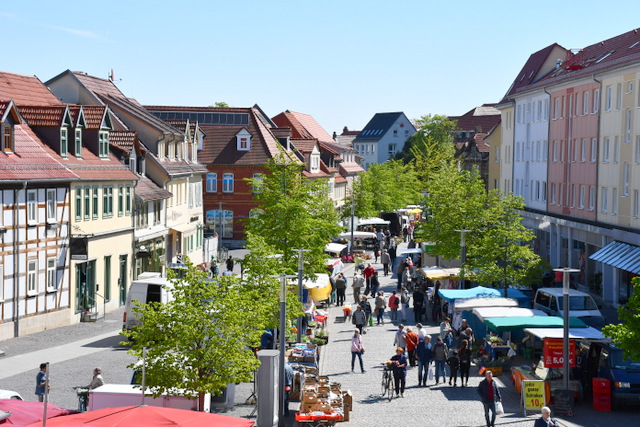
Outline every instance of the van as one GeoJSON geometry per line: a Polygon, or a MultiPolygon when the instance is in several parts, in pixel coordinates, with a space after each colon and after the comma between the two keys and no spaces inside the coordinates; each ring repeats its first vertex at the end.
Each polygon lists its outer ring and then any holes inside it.
{"type": "Polygon", "coordinates": [[[166,303],[173,300],[172,290],[173,286],[171,282],[165,278],[161,277],[161,273],[149,272],[141,274],[137,279],[131,283],[127,297],[123,317],[123,330],[130,330],[140,323],[133,308],[139,305],[136,303],[145,304],[153,302],[166,303]]]}
{"type": "MultiPolygon", "coordinates": [[[[574,317],[578,317],[588,325],[600,329],[605,323],[604,318],[597,304],[589,294],[577,290],[569,289],[569,316],[574,317]]],[[[534,308],[542,311],[551,316],[558,316],[563,317],[563,288],[539,288],[536,293],[534,301],[534,308]]]]}

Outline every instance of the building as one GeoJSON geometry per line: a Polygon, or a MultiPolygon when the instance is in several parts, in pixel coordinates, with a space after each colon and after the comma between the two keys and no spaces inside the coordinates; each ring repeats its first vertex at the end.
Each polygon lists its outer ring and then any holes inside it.
{"type": "Polygon", "coordinates": [[[366,171],[370,164],[378,163],[382,163],[394,157],[396,153],[402,150],[406,141],[416,132],[415,127],[403,112],[391,112],[387,113],[376,113],[374,116],[356,137],[353,141],[352,144],[358,156],[362,157],[362,165],[366,171]]]}

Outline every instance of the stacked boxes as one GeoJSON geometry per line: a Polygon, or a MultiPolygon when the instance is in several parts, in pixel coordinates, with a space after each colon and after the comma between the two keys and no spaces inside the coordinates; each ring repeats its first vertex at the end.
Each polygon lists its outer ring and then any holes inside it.
{"type": "Polygon", "coordinates": [[[341,391],[340,384],[329,381],[328,377],[320,376],[316,378],[310,377],[305,379],[305,381],[302,392],[302,398],[300,407],[300,411],[296,415],[296,420],[303,422],[308,421],[321,421],[325,420],[334,421],[344,421],[349,419],[348,412],[352,404],[346,404],[344,396],[348,396],[349,402],[353,402],[350,394],[345,394],[341,391]]]}

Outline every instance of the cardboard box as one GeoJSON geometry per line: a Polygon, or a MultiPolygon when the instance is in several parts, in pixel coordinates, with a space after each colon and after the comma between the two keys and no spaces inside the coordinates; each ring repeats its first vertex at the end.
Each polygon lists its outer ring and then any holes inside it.
{"type": "Polygon", "coordinates": [[[327,403],[318,403],[317,405],[316,403],[315,409],[316,411],[320,411],[326,413],[331,413],[332,411],[332,407],[327,403]]]}
{"type": "Polygon", "coordinates": [[[343,420],[345,421],[349,421],[350,419],[350,412],[351,408],[349,404],[345,403],[344,402],[343,411],[344,416],[343,420]]]}
{"type": "Polygon", "coordinates": [[[349,405],[350,408],[354,407],[353,406],[353,396],[350,390],[346,390],[348,391],[343,391],[343,399],[344,403],[349,405]]]}

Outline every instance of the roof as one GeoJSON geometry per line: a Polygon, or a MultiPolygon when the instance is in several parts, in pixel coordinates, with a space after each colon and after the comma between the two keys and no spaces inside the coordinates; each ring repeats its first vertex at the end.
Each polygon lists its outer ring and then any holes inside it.
{"type": "MultiPolygon", "coordinates": [[[[562,328],[564,324],[563,318],[556,316],[515,316],[511,317],[484,318],[484,324],[490,329],[497,332],[501,332],[519,330],[526,328],[562,328]]],[[[574,317],[569,317],[569,326],[572,328],[586,328],[587,326],[581,319],[574,317]]]]}
{"type": "Polygon", "coordinates": [[[500,297],[500,292],[496,289],[479,286],[469,289],[440,289],[438,292],[441,297],[448,302],[454,301],[458,299],[464,299],[484,297],[500,297]]]}
{"type": "Polygon", "coordinates": [[[292,127],[292,135],[294,138],[315,139],[322,142],[333,142],[333,138],[322,128],[312,116],[304,113],[295,112],[290,110],[287,110],[272,118],[272,121],[279,127],[292,127]]]}
{"type": "Polygon", "coordinates": [[[13,99],[17,106],[26,105],[37,105],[41,106],[54,105],[62,105],[61,101],[35,76],[27,76],[4,72],[0,72],[0,99],[13,99]]]}
{"type": "Polygon", "coordinates": [[[500,123],[501,119],[501,114],[499,110],[495,108],[495,104],[485,104],[481,106],[473,108],[461,116],[449,116],[448,119],[457,121],[457,129],[461,131],[476,132],[490,132],[494,127],[500,123]]]}
{"type": "Polygon", "coordinates": [[[162,133],[181,135],[183,133],[166,122],[159,119],[135,102],[122,96],[118,96],[108,93],[97,93],[97,96],[106,104],[116,111],[121,111],[134,117],[155,128],[162,133]]]}
{"type": "Polygon", "coordinates": [[[316,146],[317,144],[317,140],[313,139],[296,139],[292,138],[290,141],[296,149],[303,153],[311,153],[316,146]]]}
{"type": "Polygon", "coordinates": [[[135,196],[146,202],[148,201],[171,198],[172,194],[168,191],[154,183],[152,180],[145,176],[140,176],[140,179],[135,189],[135,196]]]}
{"type": "Polygon", "coordinates": [[[20,114],[25,121],[31,126],[58,127],[62,126],[67,110],[67,105],[47,106],[25,106],[20,106],[19,110],[20,114]]]}
{"type": "Polygon", "coordinates": [[[125,131],[109,131],[109,143],[114,146],[126,152],[131,152],[136,145],[138,136],[137,135],[137,131],[125,131]]]}
{"type": "Polygon", "coordinates": [[[589,259],[603,263],[636,274],[640,274],[640,247],[617,241],[613,241],[590,256],[589,259]]]}
{"type": "Polygon", "coordinates": [[[111,80],[97,77],[87,74],[87,73],[75,71],[71,73],[90,91],[95,94],[99,94],[110,95],[110,96],[126,98],[126,97],[111,80]]]}
{"type": "Polygon", "coordinates": [[[356,137],[352,142],[371,141],[378,141],[388,132],[391,127],[400,117],[404,117],[409,125],[413,126],[409,120],[406,117],[403,112],[388,112],[386,113],[376,113],[372,119],[368,123],[356,137]]]}

